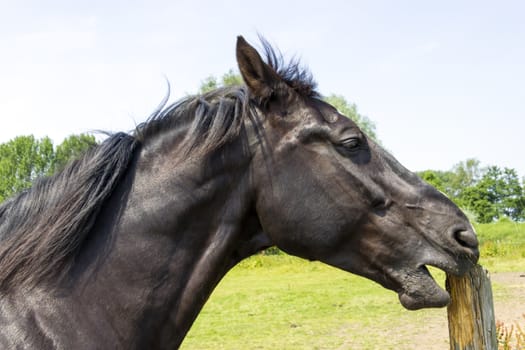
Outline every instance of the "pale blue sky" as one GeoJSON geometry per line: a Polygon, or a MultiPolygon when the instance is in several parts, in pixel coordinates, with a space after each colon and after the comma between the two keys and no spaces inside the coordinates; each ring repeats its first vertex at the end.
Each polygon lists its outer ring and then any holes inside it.
{"type": "Polygon", "coordinates": [[[202,80],[209,75],[220,76],[235,65],[235,37],[242,33],[251,43],[257,44],[257,33],[261,33],[289,57],[297,55],[313,73],[323,94],[337,93],[356,103],[361,113],[368,116],[376,123],[378,136],[390,151],[410,170],[436,169],[447,170],[458,162],[472,157],[481,160],[483,165],[496,165],[516,168],[522,177],[525,173],[525,1],[258,1],[74,1],[0,0],[0,143],[22,134],[47,135],[59,143],[66,135],[94,130],[130,130],[150,114],[166,93],[166,76],[172,85],[172,101],[189,92],[195,92],[202,80]]]}

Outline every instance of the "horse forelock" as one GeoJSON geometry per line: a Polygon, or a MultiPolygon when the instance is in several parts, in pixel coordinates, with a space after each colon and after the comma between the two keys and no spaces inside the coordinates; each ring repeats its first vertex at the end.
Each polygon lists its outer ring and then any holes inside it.
{"type": "Polygon", "coordinates": [[[301,65],[300,60],[294,57],[287,62],[281,52],[273,47],[265,38],[260,37],[260,39],[266,59],[266,62],[288,86],[303,97],[312,98],[319,98],[320,94],[317,90],[317,84],[309,70],[301,65]]]}

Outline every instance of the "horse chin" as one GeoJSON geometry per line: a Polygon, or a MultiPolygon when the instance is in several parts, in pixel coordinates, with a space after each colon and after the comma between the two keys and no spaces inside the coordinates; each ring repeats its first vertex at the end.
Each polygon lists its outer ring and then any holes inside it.
{"type": "Polygon", "coordinates": [[[405,277],[401,289],[398,293],[400,302],[406,309],[413,310],[417,310],[423,308],[428,308],[443,307],[448,305],[450,301],[450,295],[438,285],[429,272],[427,268],[424,265],[416,270],[409,272],[405,277]]]}

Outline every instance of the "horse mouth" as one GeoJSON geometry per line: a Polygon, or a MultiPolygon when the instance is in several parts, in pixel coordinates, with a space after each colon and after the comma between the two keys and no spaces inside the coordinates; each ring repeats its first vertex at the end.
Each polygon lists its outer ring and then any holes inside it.
{"type": "Polygon", "coordinates": [[[401,287],[397,289],[398,295],[400,302],[406,309],[413,310],[417,310],[423,308],[430,308],[443,307],[448,305],[450,301],[450,294],[440,287],[433,278],[425,265],[423,265],[416,269],[406,273],[400,280],[401,287]]]}

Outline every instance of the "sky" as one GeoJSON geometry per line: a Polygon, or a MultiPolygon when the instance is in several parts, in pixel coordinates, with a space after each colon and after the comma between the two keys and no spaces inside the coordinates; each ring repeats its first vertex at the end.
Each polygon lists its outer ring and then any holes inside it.
{"type": "Polygon", "coordinates": [[[483,166],[494,165],[516,169],[521,176],[525,176],[525,1],[351,1],[273,1],[174,1],[105,1],[0,0],[0,143],[21,135],[50,136],[57,144],[70,134],[97,131],[129,131],[151,114],[167,93],[167,80],[171,87],[170,101],[175,101],[189,93],[194,93],[205,78],[211,75],[219,77],[231,69],[236,69],[235,44],[237,35],[242,35],[256,47],[260,33],[289,58],[296,57],[312,72],[322,94],[338,93],[357,105],[360,113],[367,116],[376,124],[378,137],[400,162],[413,171],[429,169],[449,170],[456,164],[469,158],[478,158],[483,166]]]}

